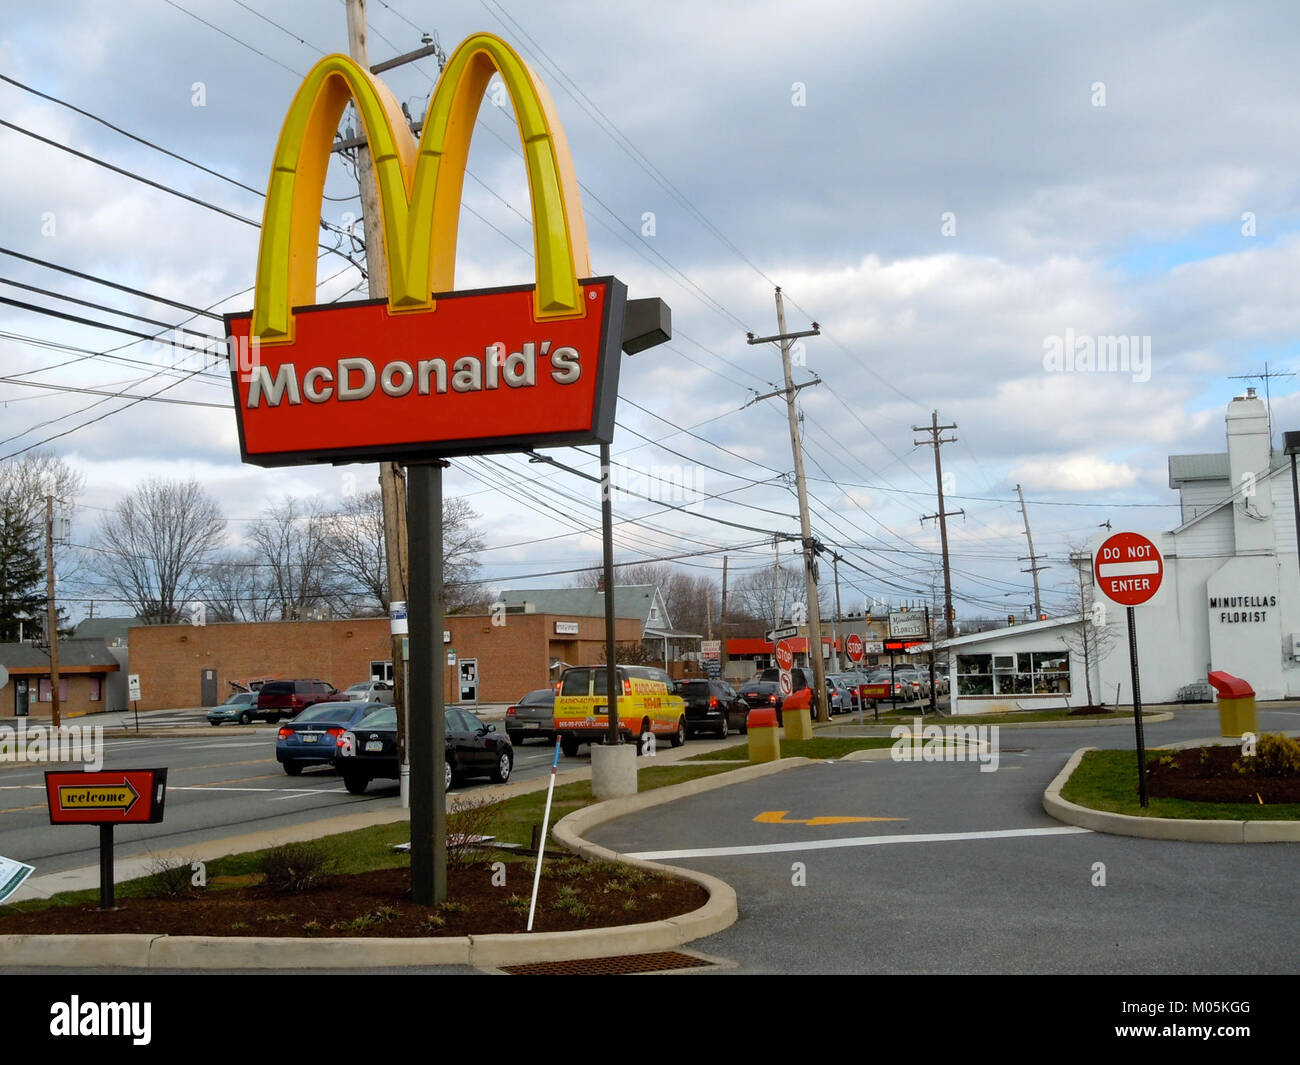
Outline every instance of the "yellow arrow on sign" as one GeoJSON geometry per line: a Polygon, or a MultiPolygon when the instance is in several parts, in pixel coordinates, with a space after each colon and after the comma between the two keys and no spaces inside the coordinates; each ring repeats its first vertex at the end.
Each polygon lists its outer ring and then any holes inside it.
{"type": "Polygon", "coordinates": [[[820,816],[807,819],[788,819],[784,816],[790,811],[764,811],[754,818],[754,823],[769,824],[801,824],[815,827],[820,826],[851,823],[906,821],[906,818],[843,816],[820,816]]]}
{"type": "Polygon", "coordinates": [[[128,782],[119,785],[101,786],[75,785],[62,785],[58,787],[60,807],[66,810],[129,810],[140,796],[128,782]]]}

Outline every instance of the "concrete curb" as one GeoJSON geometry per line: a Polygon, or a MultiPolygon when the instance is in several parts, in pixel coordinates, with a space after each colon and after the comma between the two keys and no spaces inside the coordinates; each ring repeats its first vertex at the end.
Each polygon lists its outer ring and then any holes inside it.
{"type": "Polygon", "coordinates": [[[485,968],[544,961],[559,961],[672,949],[730,926],[739,916],[734,888],[722,881],[701,872],[623,857],[583,839],[579,833],[605,821],[680,798],[803,765],[815,764],[813,759],[798,758],[747,767],[587,807],[564,818],[554,826],[554,834],[569,849],[585,857],[615,861],[700,884],[709,892],[709,901],[696,911],[661,921],[599,929],[547,933],[497,934],[454,938],[348,939],[169,936],[152,934],[43,936],[39,935],[0,935],[0,955],[6,966],[123,967],[146,969],[302,969],[453,965],[469,965],[485,968]]]}
{"type": "MultiPolygon", "coordinates": [[[[1074,721],[1006,722],[981,721],[981,715],[948,715],[942,718],[928,717],[924,719],[924,724],[954,725],[976,725],[985,724],[1003,729],[1066,728],[1133,726],[1133,717],[1100,720],[1090,719],[1074,721]]],[[[910,725],[911,719],[895,719],[889,723],[839,724],[825,726],[818,732],[818,736],[856,737],[878,735],[888,735],[888,730],[899,724],[910,725]],[[855,730],[847,733],[830,731],[846,728],[855,730]]],[[[1143,725],[1161,723],[1174,719],[1174,713],[1166,711],[1143,714],[1143,725]]]]}
{"type": "Polygon", "coordinates": [[[1087,752],[1097,748],[1081,748],[1072,755],[1064,767],[1043,793],[1043,809],[1051,816],[1065,823],[1105,833],[1161,840],[1175,840],[1195,842],[1227,843],[1300,842],[1300,821],[1241,821],[1143,817],[1096,810],[1075,804],[1061,798],[1060,792],[1087,752]]]}

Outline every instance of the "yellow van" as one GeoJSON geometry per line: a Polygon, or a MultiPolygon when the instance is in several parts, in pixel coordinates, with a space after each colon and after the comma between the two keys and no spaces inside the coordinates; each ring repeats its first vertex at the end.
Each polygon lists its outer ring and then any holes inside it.
{"type": "MultiPolygon", "coordinates": [[[[635,740],[639,754],[647,753],[649,735],[665,736],[673,747],[682,746],[687,736],[684,699],[674,693],[674,683],[666,671],[650,666],[618,665],[616,669],[620,687],[617,702],[620,735],[628,742],[635,740]]],[[[554,726],[565,755],[574,757],[582,743],[604,743],[608,732],[607,665],[567,667],[557,684],[554,708],[554,726]]]]}

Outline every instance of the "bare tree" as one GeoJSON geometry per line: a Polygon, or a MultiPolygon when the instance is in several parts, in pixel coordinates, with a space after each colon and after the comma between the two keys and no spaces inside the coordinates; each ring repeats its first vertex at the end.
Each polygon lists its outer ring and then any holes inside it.
{"type": "MultiPolygon", "coordinates": [[[[84,489],[84,476],[51,452],[29,452],[0,463],[0,501],[11,509],[14,522],[29,528],[41,561],[41,576],[44,577],[45,498],[49,495],[55,499],[55,511],[71,518],[75,515],[77,501],[84,489]]],[[[68,544],[56,544],[54,548],[55,569],[60,580],[69,580],[78,576],[82,566],[81,553],[68,544]]]]}
{"type": "Polygon", "coordinates": [[[130,605],[143,620],[155,623],[172,623],[182,620],[187,603],[202,600],[207,566],[225,539],[225,521],[215,500],[194,481],[176,482],[149,480],[120,502],[102,521],[96,552],[101,585],[130,605]]]}
{"type": "MultiPolygon", "coordinates": [[[[381,493],[374,491],[346,498],[343,506],[325,519],[325,533],[331,562],[351,592],[353,609],[360,611],[376,609],[387,614],[390,600],[388,588],[381,493]]],[[[480,564],[476,556],[485,546],[477,525],[479,516],[465,499],[451,498],[443,501],[444,610],[449,614],[485,607],[491,594],[475,580],[480,564]]]]}
{"type": "Polygon", "coordinates": [[[291,496],[266,508],[261,517],[252,526],[248,535],[257,561],[266,568],[263,577],[268,605],[272,605],[281,620],[299,620],[325,608],[334,594],[336,569],[332,565],[324,507],[316,500],[300,500],[291,496]]]}
{"type": "Polygon", "coordinates": [[[1067,613],[1079,615],[1079,621],[1062,629],[1062,636],[1071,655],[1082,658],[1088,706],[1095,705],[1092,688],[1092,671],[1109,652],[1118,637],[1117,611],[1096,594],[1090,553],[1085,543],[1072,541],[1068,543],[1070,561],[1075,567],[1074,579],[1069,584],[1067,613]]]}

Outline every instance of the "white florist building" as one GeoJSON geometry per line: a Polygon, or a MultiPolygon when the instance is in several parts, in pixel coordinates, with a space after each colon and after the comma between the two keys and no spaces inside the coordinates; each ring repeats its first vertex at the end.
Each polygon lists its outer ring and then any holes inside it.
{"type": "MultiPolygon", "coordinates": [[[[1144,704],[1183,701],[1190,691],[1206,686],[1207,672],[1221,670],[1247,680],[1260,700],[1300,697],[1300,574],[1290,456],[1271,448],[1269,417],[1264,403],[1250,390],[1230,403],[1226,415],[1227,452],[1169,457],[1169,485],[1181,494],[1181,524],[1167,533],[1139,530],[1156,544],[1163,558],[1163,580],[1154,598],[1135,609],[1141,692],[1144,704]]],[[[948,640],[953,713],[963,714],[1083,705],[1102,703],[1131,703],[1132,693],[1125,609],[1106,600],[1093,585],[1092,557],[1111,533],[1103,531],[1093,537],[1088,557],[1078,559],[1092,611],[948,640]]]]}

